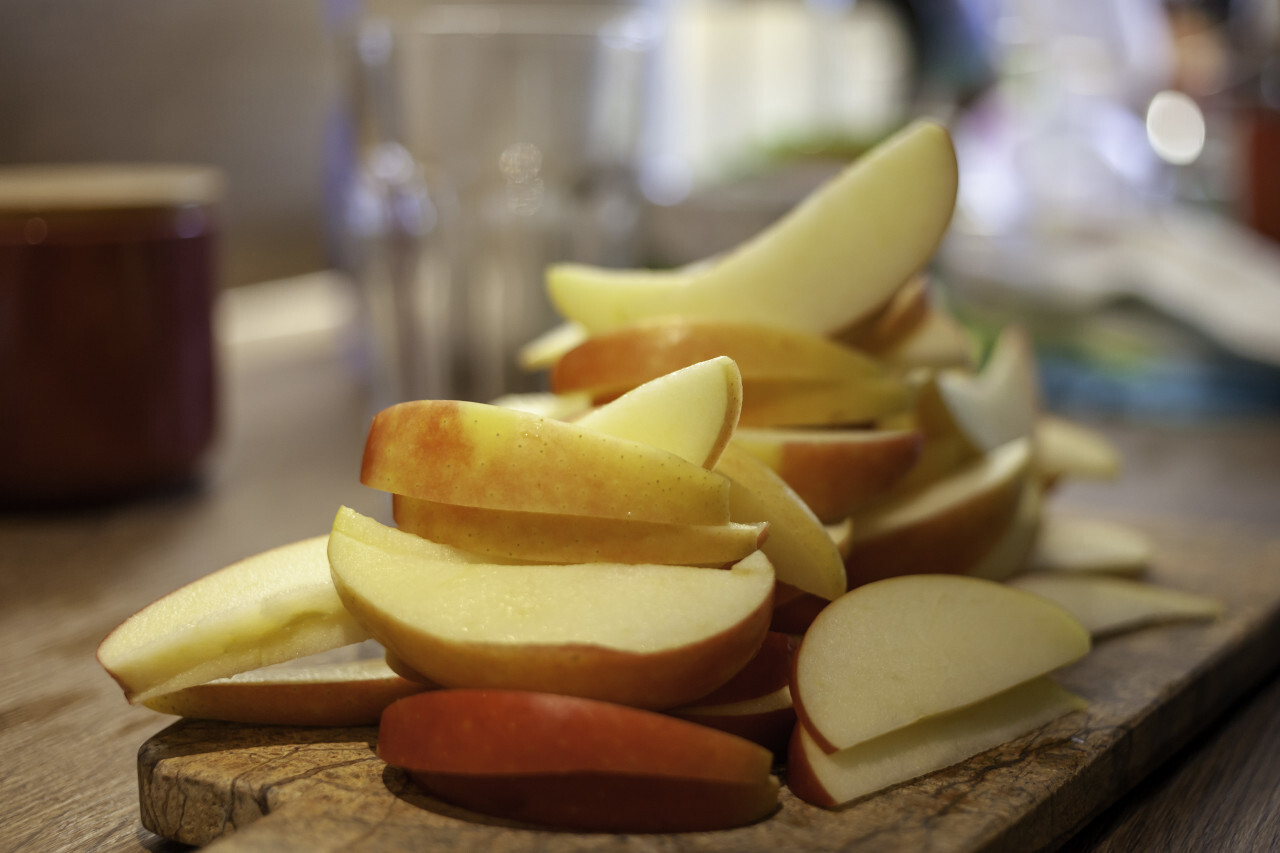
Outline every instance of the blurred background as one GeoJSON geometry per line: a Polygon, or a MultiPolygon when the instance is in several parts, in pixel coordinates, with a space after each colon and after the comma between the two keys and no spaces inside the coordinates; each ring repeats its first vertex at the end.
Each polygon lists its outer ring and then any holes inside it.
{"type": "Polygon", "coordinates": [[[1275,410],[1280,395],[1280,0],[1081,0],[670,0],[666,2],[438,3],[404,0],[188,0],[176,4],[149,0],[5,0],[0,18],[0,164],[99,161],[200,163],[223,170],[220,319],[222,336],[332,335],[375,384],[379,400],[408,396],[487,397],[537,384],[514,366],[514,349],[555,321],[541,294],[541,266],[568,258],[612,265],[678,266],[713,254],[754,233],[857,154],[916,115],[945,120],[955,136],[963,177],[955,221],[935,268],[938,293],[979,336],[1016,316],[1035,331],[1051,404],[1096,412],[1190,416],[1275,410]]]}

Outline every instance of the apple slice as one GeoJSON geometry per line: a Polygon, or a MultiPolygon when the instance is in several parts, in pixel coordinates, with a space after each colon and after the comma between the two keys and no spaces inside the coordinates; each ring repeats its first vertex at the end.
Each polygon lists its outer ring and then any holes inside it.
{"type": "Polygon", "coordinates": [[[782,427],[867,425],[883,417],[909,409],[911,402],[910,388],[899,379],[887,375],[873,379],[850,379],[837,381],[783,382],[768,380],[744,380],[744,399],[740,422],[743,427],[782,427]]]}
{"type": "Polygon", "coordinates": [[[449,687],[505,687],[593,697],[641,707],[664,709],[686,704],[725,683],[753,657],[765,636],[770,616],[774,575],[767,559],[758,550],[728,570],[673,566],[604,563],[565,565],[505,565],[459,562],[451,549],[344,509],[336,516],[328,550],[335,583],[344,604],[380,643],[416,672],[449,687]]]}
{"type": "Polygon", "coordinates": [[[1033,435],[1039,415],[1039,391],[1031,340],[1020,327],[1010,326],[1001,332],[986,363],[978,375],[958,370],[945,370],[937,377],[937,387],[951,414],[963,433],[980,452],[987,452],[1015,440],[1033,435]]]}
{"type": "Polygon", "coordinates": [[[721,456],[716,470],[731,479],[730,514],[735,522],[747,524],[765,522],[769,525],[769,534],[760,547],[773,565],[778,580],[827,600],[833,599],[846,590],[844,564],[833,540],[817,517],[782,479],[758,459],[732,445],[721,456]]]}
{"type": "Polygon", "coordinates": [[[958,183],[955,154],[948,132],[936,123],[916,122],[866,154],[775,223],[733,251],[704,266],[668,272],[609,270],[579,265],[555,265],[547,271],[548,294],[561,315],[597,334],[648,317],[674,315],[773,325],[824,334],[849,326],[881,308],[900,285],[929,262],[950,222],[958,183]]]}
{"type": "Polygon", "coordinates": [[[882,309],[852,326],[834,332],[829,336],[834,340],[865,352],[874,353],[884,350],[903,338],[924,321],[930,311],[927,275],[920,273],[907,280],[896,290],[882,309]]]}
{"type": "Polygon", "coordinates": [[[1034,433],[1037,456],[1037,465],[1042,477],[1053,483],[1064,476],[1095,480],[1114,480],[1120,473],[1120,457],[1115,447],[1105,436],[1093,429],[1059,416],[1041,413],[1035,424],[1034,433]]]}
{"type": "Polygon", "coordinates": [[[1222,616],[1225,609],[1223,602],[1204,596],[1134,580],[1101,575],[1036,573],[1021,576],[1007,582],[1012,586],[1045,597],[1067,610],[1097,638],[1114,635],[1154,625],[1180,621],[1214,620],[1222,616]]]}
{"type": "Polygon", "coordinates": [[[492,400],[491,405],[518,410],[543,417],[561,420],[573,420],[589,411],[592,407],[593,402],[590,396],[584,393],[557,394],[549,392],[528,392],[503,395],[492,400]]]}
{"type": "Polygon", "coordinates": [[[854,542],[846,560],[849,587],[897,575],[925,573],[967,573],[995,546],[1016,516],[1031,464],[1029,440],[1021,439],[1005,445],[943,479],[910,492],[892,495],[867,511],[853,515],[854,542]]]}
{"type": "Polygon", "coordinates": [[[1097,572],[1127,575],[1141,574],[1151,564],[1153,547],[1144,535],[1123,524],[1106,520],[1046,513],[1028,561],[1028,570],[1050,572],[1097,572]]]}
{"type": "Polygon", "coordinates": [[[1043,509],[1042,485],[1034,476],[1024,479],[1023,489],[1014,516],[998,540],[986,554],[966,572],[971,576],[993,580],[1004,580],[1026,570],[1042,527],[1043,509]]]}
{"type": "Polygon", "coordinates": [[[999,583],[965,576],[911,575],[882,581],[852,590],[821,611],[806,633],[794,660],[792,691],[799,719],[822,750],[829,753],[867,741],[921,720],[974,703],[1073,662],[1089,652],[1090,634],[1065,610],[1043,598],[999,583]]]}
{"type": "Polygon", "coordinates": [[[922,438],[919,432],[892,430],[743,428],[734,433],[733,443],[763,462],[780,476],[824,523],[836,523],[879,497],[905,475],[921,456],[922,438]]]}
{"type": "Polygon", "coordinates": [[[517,360],[523,370],[532,371],[548,368],[555,364],[565,353],[587,340],[588,334],[585,328],[577,323],[567,321],[553,327],[521,347],[517,354],[517,360]]]}
{"type": "Polygon", "coordinates": [[[672,716],[737,736],[758,744],[780,757],[785,756],[788,743],[796,723],[796,716],[789,688],[784,685],[771,693],[758,697],[715,705],[692,705],[666,712],[672,716]]]}
{"type": "Polygon", "coordinates": [[[913,328],[895,341],[870,352],[883,362],[898,369],[922,368],[972,370],[977,364],[976,347],[972,336],[954,317],[936,308],[930,308],[923,319],[913,328]]]}
{"type": "Polygon", "coordinates": [[[837,381],[850,379],[873,380],[885,376],[885,369],[866,355],[818,335],[770,325],[733,323],[710,319],[669,316],[643,322],[589,338],[559,359],[551,373],[551,387],[559,393],[587,392],[601,398],[625,391],[681,368],[722,355],[735,360],[745,380],[794,381],[837,381]]]}
{"type": "Polygon", "coordinates": [[[393,704],[382,716],[377,753],[387,763],[404,769],[430,793],[475,812],[558,828],[602,832],[674,832],[722,829],[752,823],[777,809],[779,784],[771,774],[772,754],[750,741],[660,714],[582,698],[505,690],[447,690],[418,695],[393,704]]]}
{"type": "MultiPolygon", "coordinates": [[[[722,524],[728,521],[728,482],[721,476],[656,447],[609,436],[592,429],[492,405],[456,401],[430,400],[400,403],[378,412],[371,425],[364,452],[361,481],[372,488],[437,502],[502,509],[693,524],[722,524]]],[[[724,417],[713,426],[718,434],[724,417]]]]}
{"type": "Polygon", "coordinates": [[[164,596],[127,619],[104,639],[97,650],[98,661],[122,688],[128,701],[136,703],[202,683],[369,639],[369,635],[345,609],[334,588],[326,555],[327,537],[321,536],[278,547],[245,559],[204,576],[164,596]]]}
{"type": "Polygon", "coordinates": [[[606,405],[588,412],[576,420],[577,425],[619,438],[645,443],[664,449],[704,468],[712,469],[729,442],[739,421],[743,400],[742,378],[738,366],[727,356],[718,356],[666,374],[637,387],[606,405]]]}
{"type": "Polygon", "coordinates": [[[803,726],[797,726],[792,736],[787,767],[788,787],[801,799],[824,808],[834,808],[889,787],[953,765],[988,750],[1024,736],[1051,721],[1086,707],[1086,702],[1043,676],[955,711],[928,718],[832,754],[825,753],[803,726]]]}
{"type": "Polygon", "coordinates": [[[565,563],[598,562],[641,563],[721,567],[742,559],[758,548],[767,535],[767,523],[748,524],[692,525],[459,506],[393,495],[393,516],[399,528],[431,540],[506,561],[565,563]]]}
{"type": "Polygon", "coordinates": [[[258,725],[327,726],[332,727],[376,725],[384,708],[398,699],[423,691],[426,686],[403,678],[391,670],[383,660],[372,659],[358,661],[251,671],[193,686],[146,700],[145,705],[158,712],[188,717],[258,725]]]}

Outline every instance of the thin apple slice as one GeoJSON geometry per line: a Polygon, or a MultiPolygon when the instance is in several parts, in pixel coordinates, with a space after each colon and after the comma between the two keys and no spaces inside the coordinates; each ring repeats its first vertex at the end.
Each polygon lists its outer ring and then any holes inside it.
{"type": "Polygon", "coordinates": [[[427,689],[424,685],[405,679],[391,670],[382,659],[250,671],[154,697],[144,703],[154,711],[186,717],[259,725],[325,726],[334,727],[376,725],[384,709],[394,701],[427,689]]]}
{"type": "Polygon", "coordinates": [[[1150,541],[1141,533],[1123,524],[1107,520],[1050,513],[1046,513],[1028,561],[1028,570],[1047,572],[1096,572],[1125,575],[1139,575],[1149,567],[1153,553],[1150,541]]]}
{"type": "Polygon", "coordinates": [[[938,390],[960,429],[979,451],[987,452],[1015,440],[1027,438],[1033,434],[1039,415],[1039,390],[1033,351],[1029,337],[1020,327],[1010,326],[1001,332],[986,363],[978,375],[958,370],[943,371],[937,378],[938,390]]]}
{"type": "Polygon", "coordinates": [[[577,425],[623,439],[646,443],[671,452],[692,463],[708,469],[712,468],[729,442],[739,421],[743,402],[742,378],[737,363],[725,356],[718,356],[666,374],[641,385],[605,405],[586,413],[576,420],[577,425]]]}
{"type": "Polygon", "coordinates": [[[1114,445],[1100,432],[1060,416],[1042,413],[1035,423],[1034,432],[1037,456],[1037,468],[1046,480],[1053,482],[1063,477],[1073,477],[1095,480],[1113,480],[1120,474],[1120,456],[1114,445]]]}
{"type": "Polygon", "coordinates": [[[968,573],[995,546],[1015,517],[1031,468],[1030,443],[1024,438],[997,449],[949,476],[905,494],[896,494],[864,512],[853,515],[854,542],[846,560],[849,587],[897,575],[925,573],[968,573]]]}
{"type": "Polygon", "coordinates": [[[527,392],[506,394],[492,400],[491,405],[518,410],[543,417],[561,420],[573,420],[589,411],[593,404],[591,397],[584,393],[557,394],[549,392],[527,392]]]}
{"type": "Polygon", "coordinates": [[[833,540],[817,517],[782,479],[758,459],[732,445],[721,456],[716,470],[731,479],[730,514],[733,521],[747,524],[765,522],[769,525],[769,534],[760,547],[774,567],[778,580],[828,600],[835,598],[847,589],[844,564],[833,540]]]}
{"type": "Polygon", "coordinates": [[[974,704],[918,722],[832,754],[825,753],[801,725],[793,731],[787,767],[788,787],[801,799],[824,808],[834,808],[873,793],[959,763],[975,755],[1017,739],[1058,718],[1085,708],[1088,703],[1042,676],[974,704]]]}
{"type": "Polygon", "coordinates": [[[584,327],[570,320],[553,327],[521,347],[517,354],[517,360],[522,369],[532,371],[548,368],[555,364],[565,353],[587,340],[588,334],[584,327]]]}
{"type": "Polygon", "coordinates": [[[832,339],[864,352],[875,353],[890,347],[903,338],[924,321],[930,310],[927,275],[922,273],[914,276],[905,282],[896,290],[882,309],[852,326],[837,331],[829,335],[832,339]]]}
{"type": "Polygon", "coordinates": [[[787,745],[797,721],[789,688],[785,685],[770,693],[762,696],[715,705],[696,704],[666,712],[673,716],[737,736],[758,744],[780,757],[785,756],[787,745]]]}
{"type": "Polygon", "coordinates": [[[1043,486],[1035,477],[1029,477],[1024,481],[1023,489],[1015,514],[998,540],[986,554],[967,571],[968,575],[993,580],[1004,580],[1026,570],[1042,529],[1043,509],[1043,486]]]}
{"type": "Polygon", "coordinates": [[[766,523],[747,524],[694,525],[459,506],[393,495],[393,516],[398,528],[431,540],[505,561],[563,563],[601,562],[640,563],[720,567],[739,561],[758,548],[767,535],[766,523]]]}
{"type": "Polygon", "coordinates": [[[878,378],[862,378],[832,381],[808,381],[784,382],[769,380],[744,380],[744,399],[740,424],[745,427],[863,426],[890,415],[907,410],[911,404],[910,388],[900,379],[886,374],[878,378]]]}
{"type": "Polygon", "coordinates": [[[757,821],[776,810],[779,784],[771,774],[772,754],[752,742],[668,716],[583,698],[504,690],[447,690],[411,697],[394,704],[384,713],[378,739],[378,756],[389,764],[406,769],[414,780],[438,797],[480,813],[559,828],[603,832],[673,832],[723,829],[757,821]]]}
{"type": "Polygon", "coordinates": [[[965,576],[911,575],[882,581],[852,590],[821,611],[808,630],[794,659],[792,691],[799,718],[817,744],[828,753],[859,744],[918,721],[974,703],[1073,662],[1089,652],[1090,634],[1065,610],[1043,598],[999,583],[965,576]]]}
{"type": "Polygon", "coordinates": [[[885,376],[884,368],[864,354],[818,335],[770,325],[736,323],[713,319],[670,316],[650,320],[591,337],[563,356],[556,364],[551,375],[551,388],[559,393],[588,392],[598,397],[614,395],[676,370],[719,356],[728,356],[736,362],[745,380],[808,381],[872,380],[885,376]]]}
{"type": "Polygon", "coordinates": [[[503,687],[579,695],[661,710],[687,703],[724,684],[754,656],[768,629],[775,574],[759,550],[727,570],[642,564],[508,565],[458,562],[451,549],[344,509],[336,518],[328,549],[336,589],[350,612],[388,649],[413,670],[449,687],[503,687]]]}
{"type": "Polygon", "coordinates": [[[929,262],[950,222],[958,182],[955,155],[948,132],[936,123],[916,122],[866,154],[772,225],[741,246],[706,266],[669,272],[616,271],[578,265],[552,266],[547,273],[548,294],[563,317],[579,322],[594,335],[648,317],[670,315],[724,319],[731,322],[762,323],[824,334],[849,326],[881,308],[900,285],[929,262]]]}
{"type": "Polygon", "coordinates": [[[1020,576],[1007,582],[1012,586],[1045,597],[1067,610],[1096,638],[1110,636],[1155,625],[1181,621],[1201,621],[1218,619],[1226,610],[1221,601],[1193,593],[1134,580],[1101,575],[1036,573],[1020,576]]]}
{"type": "Polygon", "coordinates": [[[930,308],[920,323],[891,344],[869,351],[884,363],[901,370],[916,368],[972,370],[977,364],[977,348],[971,335],[954,317],[937,308],[930,308]]]}
{"type": "Polygon", "coordinates": [[[741,427],[733,436],[733,443],[765,463],[790,486],[824,523],[836,523],[873,501],[905,476],[922,454],[922,438],[919,432],[901,430],[799,429],[741,427]]]}
{"type": "Polygon", "coordinates": [[[693,524],[722,524],[728,521],[728,482],[721,476],[654,446],[616,438],[585,427],[491,405],[456,401],[430,400],[398,403],[376,414],[365,445],[360,481],[373,488],[437,502],[502,509],[693,524]]]}
{"type": "Polygon", "coordinates": [[[369,635],[345,609],[332,584],[326,553],[327,537],[320,536],[265,551],[199,578],[143,608],[111,632],[98,647],[97,660],[118,683],[132,704],[198,684],[369,639],[369,635]]]}

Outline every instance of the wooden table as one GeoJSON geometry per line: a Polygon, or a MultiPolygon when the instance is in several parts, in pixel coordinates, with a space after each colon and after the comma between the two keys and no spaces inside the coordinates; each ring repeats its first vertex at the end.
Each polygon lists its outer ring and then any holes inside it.
{"type": "MultiPolygon", "coordinates": [[[[386,518],[386,499],[357,484],[358,464],[370,407],[354,375],[329,346],[243,348],[226,354],[223,436],[200,486],[142,501],[74,514],[0,515],[0,851],[127,851],[185,849],[149,834],[139,823],[135,755],[140,744],[173,720],[129,705],[92,657],[97,644],[108,631],[138,608],[178,585],[253,552],[327,530],[339,503],[386,518]]],[[[1280,833],[1280,683],[1274,674],[1066,845],[1071,851],[1277,849],[1280,833]]],[[[1068,487],[1058,500],[1069,506],[1117,518],[1171,520],[1254,543],[1270,539],[1280,555],[1280,422],[1179,425],[1103,424],[1127,455],[1128,473],[1118,485],[1068,487]]]]}

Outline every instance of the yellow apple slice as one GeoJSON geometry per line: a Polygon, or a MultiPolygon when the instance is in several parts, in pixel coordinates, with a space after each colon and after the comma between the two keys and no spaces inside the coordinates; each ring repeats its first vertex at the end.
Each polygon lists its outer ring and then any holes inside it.
{"type": "Polygon", "coordinates": [[[902,430],[801,429],[742,427],[734,433],[733,443],[762,461],[778,474],[825,523],[838,522],[879,497],[903,477],[919,459],[923,440],[918,432],[902,430]]]}
{"type": "Polygon", "coordinates": [[[275,548],[245,559],[195,580],[145,607],[111,632],[98,647],[98,661],[123,689],[130,703],[136,703],[198,684],[369,639],[369,634],[345,609],[332,584],[326,552],[327,537],[321,536],[275,548]]]}
{"type": "Polygon", "coordinates": [[[1095,638],[1109,636],[1150,626],[1179,621],[1215,620],[1226,611],[1222,602],[1205,596],[1135,580],[1098,575],[1033,573],[1015,578],[1007,582],[1012,586],[1044,597],[1063,607],[1087,628],[1095,638]]]}
{"type": "Polygon", "coordinates": [[[1050,572],[1097,572],[1126,575],[1139,575],[1149,567],[1152,557],[1152,544],[1143,534],[1123,524],[1107,520],[1050,513],[1045,515],[1028,562],[1028,570],[1050,572]]]}
{"type": "Polygon", "coordinates": [[[977,365],[976,345],[970,334],[955,318],[937,308],[931,308],[918,325],[893,342],[874,350],[867,350],[885,363],[899,369],[922,368],[972,370],[977,365]]]}
{"type": "Polygon", "coordinates": [[[730,478],[732,485],[730,496],[730,513],[733,520],[740,523],[768,522],[770,533],[760,547],[773,565],[779,581],[828,600],[838,597],[846,588],[844,565],[835,543],[824,526],[800,498],[781,478],[755,457],[731,445],[722,456],[716,470],[730,478]]]}
{"type": "Polygon", "coordinates": [[[806,381],[784,382],[768,380],[744,380],[744,399],[740,425],[749,427],[864,426],[886,416],[907,410],[911,403],[910,389],[899,379],[886,375],[878,378],[829,381],[806,381]]]}
{"type": "Polygon", "coordinates": [[[865,352],[874,353],[884,350],[903,338],[924,321],[930,310],[927,275],[921,273],[910,278],[897,289],[883,308],[859,322],[830,334],[832,339],[865,352]]]}
{"type": "Polygon", "coordinates": [[[1025,683],[974,704],[915,723],[832,754],[826,754],[802,726],[797,726],[792,737],[787,770],[788,787],[801,799],[824,808],[834,808],[889,787],[953,765],[988,750],[1021,737],[1054,720],[1088,706],[1084,700],[1057,685],[1045,676],[1025,683]]]}
{"type": "Polygon", "coordinates": [[[393,672],[382,659],[250,671],[148,699],[145,704],[154,711],[186,717],[259,725],[326,726],[334,727],[376,725],[384,709],[394,701],[427,689],[424,685],[407,680],[393,672]]]}
{"type": "Polygon", "coordinates": [[[772,754],[747,740],[660,714],[575,697],[506,690],[447,690],[411,697],[388,708],[378,737],[378,756],[403,770],[435,796],[481,813],[560,828],[600,832],[667,832],[716,830],[754,822],[776,810],[779,784],[771,774],[772,754]]]}
{"type": "Polygon", "coordinates": [[[1043,507],[1042,485],[1035,477],[1026,477],[1023,483],[1023,489],[1014,516],[999,539],[985,555],[965,573],[971,576],[993,580],[1004,580],[1026,570],[1042,527],[1043,507]]]}
{"type": "Polygon", "coordinates": [[[1043,414],[1037,419],[1034,430],[1038,470],[1045,479],[1052,482],[1062,477],[1075,477],[1094,480],[1114,480],[1120,473],[1120,456],[1114,445],[1105,436],[1093,429],[1056,415],[1043,414]]]}
{"type": "Polygon", "coordinates": [[[712,468],[729,442],[739,421],[743,400],[742,378],[738,366],[727,356],[719,356],[674,371],[639,386],[600,408],[592,410],[576,420],[577,425],[619,438],[656,446],[704,468],[712,468]]]}
{"type": "Polygon", "coordinates": [[[798,717],[820,748],[828,753],[859,744],[918,721],[981,701],[1079,659],[1090,650],[1090,634],[1062,608],[1043,598],[999,583],[965,576],[911,575],[882,581],[852,590],[825,608],[811,624],[795,656],[792,689],[798,717]]]}
{"type": "Polygon", "coordinates": [[[957,184],[956,157],[947,130],[936,124],[920,122],[906,128],[857,161],[756,237],[707,266],[669,272],[615,271],[578,265],[552,266],[547,273],[548,294],[560,313],[596,334],[649,317],[675,315],[774,325],[822,334],[841,329],[880,309],[904,281],[928,264],[951,220],[957,184]]]}
{"type": "Polygon", "coordinates": [[[398,528],[431,540],[502,560],[525,562],[573,563],[588,562],[651,563],[719,567],[734,563],[756,550],[767,535],[765,523],[750,524],[692,525],[459,506],[393,495],[393,516],[398,528]]]}
{"type": "Polygon", "coordinates": [[[853,517],[854,542],[846,560],[850,587],[902,574],[935,573],[967,573],[993,548],[1015,517],[1031,467],[1030,444],[1026,438],[1008,443],[956,472],[916,490],[894,495],[853,517]]]}
{"type": "Polygon", "coordinates": [[[576,695],[660,710],[685,704],[723,684],[748,662],[762,643],[770,618],[774,573],[766,557],[758,551],[727,570],[689,567],[606,563],[518,565],[462,563],[450,559],[445,547],[344,509],[336,518],[328,550],[335,584],[345,606],[377,640],[415,672],[450,687],[501,687],[576,695]]]}
{"type": "Polygon", "coordinates": [[[559,420],[573,420],[589,411],[592,407],[593,402],[590,396],[584,393],[559,394],[548,392],[529,392],[502,395],[492,400],[490,404],[559,420]]]}
{"type": "Polygon", "coordinates": [[[877,380],[887,375],[883,367],[866,355],[815,334],[770,325],[736,323],[715,319],[670,316],[652,319],[592,337],[561,357],[551,373],[551,388],[559,393],[588,392],[598,397],[613,395],[681,368],[722,355],[732,358],[738,365],[744,380],[811,381],[877,380]]]}
{"type": "Polygon", "coordinates": [[[517,354],[518,363],[524,370],[533,371],[551,367],[567,352],[587,340],[588,334],[585,328],[577,323],[566,321],[550,329],[521,347],[517,354]]]}
{"type": "MultiPolygon", "coordinates": [[[[378,413],[371,424],[364,452],[361,480],[365,485],[388,492],[445,503],[501,509],[693,524],[722,524],[728,521],[728,483],[723,477],[659,448],[606,435],[585,427],[496,406],[458,401],[428,400],[396,404],[378,413]]],[[[723,422],[713,425],[718,434],[723,422]]]]}
{"type": "Polygon", "coordinates": [[[1010,326],[1000,334],[985,365],[978,375],[958,370],[943,371],[937,378],[938,390],[961,431],[979,451],[986,452],[1012,441],[1033,435],[1039,414],[1039,398],[1038,381],[1030,339],[1020,327],[1010,326]]]}

